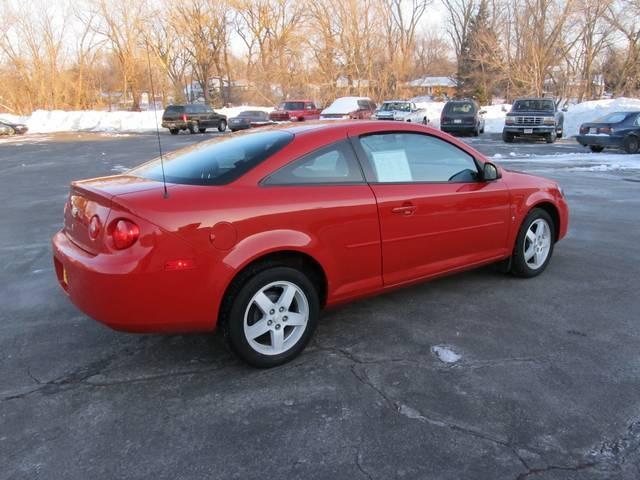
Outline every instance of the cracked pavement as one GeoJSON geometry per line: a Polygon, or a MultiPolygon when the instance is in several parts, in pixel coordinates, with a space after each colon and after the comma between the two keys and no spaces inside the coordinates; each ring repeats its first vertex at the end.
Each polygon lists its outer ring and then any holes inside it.
{"type": "MultiPolygon", "coordinates": [[[[514,167],[560,180],[573,210],[569,236],[558,244],[551,265],[542,276],[529,280],[514,279],[486,267],[325,311],[313,342],[295,362],[272,370],[254,370],[236,361],[217,335],[129,335],[111,331],[79,313],[58,288],[50,259],[49,237],[59,228],[69,180],[113,173],[153,157],[156,138],[150,135],[117,136],[74,133],[0,145],[0,460],[0,479],[197,479],[201,478],[410,479],[608,480],[640,478],[640,345],[639,248],[640,182],[640,172],[575,172],[562,167],[520,162],[514,167]],[[442,363],[431,350],[434,345],[446,345],[462,357],[454,363],[442,363]]],[[[164,148],[170,150],[211,136],[163,135],[164,148]]],[[[559,145],[515,146],[536,153],[580,151],[567,141],[559,145]]],[[[487,155],[503,152],[504,146],[488,138],[470,140],[487,155]]]]}

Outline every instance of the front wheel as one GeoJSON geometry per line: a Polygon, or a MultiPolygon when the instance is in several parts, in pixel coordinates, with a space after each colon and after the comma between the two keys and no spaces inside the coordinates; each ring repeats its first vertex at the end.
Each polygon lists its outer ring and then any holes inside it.
{"type": "Polygon", "coordinates": [[[512,133],[504,132],[503,131],[502,138],[505,143],[512,143],[514,138],[512,133]]]}
{"type": "Polygon", "coordinates": [[[291,267],[281,266],[264,270],[247,280],[240,288],[231,301],[229,310],[225,314],[225,333],[231,349],[244,361],[259,368],[268,368],[288,362],[301,353],[310,339],[316,327],[319,313],[319,299],[316,289],[304,273],[291,267]]]}
{"type": "Polygon", "coordinates": [[[195,134],[198,129],[199,129],[199,125],[198,122],[193,122],[188,125],[188,129],[190,133],[191,134],[195,134]]]}
{"type": "Polygon", "coordinates": [[[638,153],[640,146],[638,137],[632,136],[627,136],[624,141],[624,148],[627,153],[632,154],[638,153]]]}
{"type": "Polygon", "coordinates": [[[589,146],[591,152],[595,153],[599,153],[603,151],[604,149],[604,147],[602,146],[594,145],[589,146]]]}
{"type": "Polygon", "coordinates": [[[555,226],[549,214],[544,210],[535,207],[527,216],[523,222],[516,240],[516,244],[513,252],[512,261],[512,273],[521,277],[533,277],[539,275],[547,266],[551,258],[553,252],[555,235],[555,226]]]}
{"type": "Polygon", "coordinates": [[[219,132],[224,132],[227,128],[227,123],[225,120],[221,120],[219,123],[218,128],[219,132]]]}
{"type": "Polygon", "coordinates": [[[556,142],[557,136],[556,132],[554,130],[554,132],[547,134],[546,138],[545,139],[547,144],[552,144],[556,142]]]}

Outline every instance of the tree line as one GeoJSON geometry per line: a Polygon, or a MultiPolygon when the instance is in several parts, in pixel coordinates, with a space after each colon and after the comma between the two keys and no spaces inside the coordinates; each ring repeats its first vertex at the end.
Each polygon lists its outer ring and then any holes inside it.
{"type": "Polygon", "coordinates": [[[638,95],[640,88],[640,0],[193,0],[181,3],[168,0],[64,0],[60,2],[0,0],[0,111],[27,113],[36,109],[138,108],[154,81],[157,96],[163,101],[186,101],[195,89],[211,104],[250,102],[272,104],[282,99],[302,96],[325,102],[344,94],[368,95],[378,100],[409,95],[408,80],[424,76],[452,76],[458,80],[458,94],[486,103],[495,97],[510,99],[516,96],[550,94],[560,98],[592,99],[606,91],[614,95],[638,95]],[[444,13],[444,25],[437,28],[427,21],[436,8],[444,13]]]}

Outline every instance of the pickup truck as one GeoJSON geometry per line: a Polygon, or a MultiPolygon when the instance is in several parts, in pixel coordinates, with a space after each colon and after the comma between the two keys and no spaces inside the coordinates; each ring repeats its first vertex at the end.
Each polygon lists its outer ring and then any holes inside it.
{"type": "Polygon", "coordinates": [[[315,103],[309,100],[290,100],[281,103],[275,110],[270,113],[269,118],[272,121],[293,121],[316,120],[320,118],[320,110],[316,107],[315,103]]]}
{"type": "Polygon", "coordinates": [[[504,142],[511,143],[515,137],[525,137],[544,138],[547,143],[554,143],[556,139],[562,137],[563,131],[564,116],[562,112],[558,110],[553,99],[545,98],[521,98],[514,101],[510,112],[507,113],[502,135],[504,142]]]}
{"type": "Polygon", "coordinates": [[[390,120],[410,122],[427,124],[428,122],[427,113],[425,109],[419,109],[414,102],[399,100],[394,100],[392,101],[384,101],[374,115],[377,120],[390,120]]]}

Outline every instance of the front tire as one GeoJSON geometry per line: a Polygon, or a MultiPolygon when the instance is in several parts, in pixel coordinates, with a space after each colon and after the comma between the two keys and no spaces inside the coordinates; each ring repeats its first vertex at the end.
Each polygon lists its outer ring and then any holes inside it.
{"type": "Polygon", "coordinates": [[[632,154],[638,153],[640,146],[639,138],[634,136],[627,136],[624,141],[624,149],[627,153],[632,154]]]}
{"type": "Polygon", "coordinates": [[[547,134],[547,137],[546,135],[545,140],[547,144],[554,144],[557,138],[557,134],[554,130],[552,133],[547,134]]]}
{"type": "Polygon", "coordinates": [[[517,237],[512,257],[512,273],[517,276],[527,278],[537,276],[545,270],[553,254],[555,235],[555,225],[550,215],[544,209],[534,208],[527,216],[523,222],[517,237]]]}
{"type": "Polygon", "coordinates": [[[218,127],[218,131],[221,132],[222,132],[226,131],[227,127],[227,123],[225,120],[221,120],[219,123],[218,127]]]}
{"type": "Polygon", "coordinates": [[[194,122],[189,124],[188,129],[190,133],[191,134],[195,134],[198,129],[199,129],[199,125],[198,122],[194,122]]]}
{"type": "Polygon", "coordinates": [[[229,302],[228,311],[223,313],[225,334],[231,349],[245,362],[259,368],[273,367],[290,361],[302,352],[312,336],[317,325],[320,307],[317,290],[304,273],[291,267],[277,266],[259,272],[240,285],[238,291],[229,302]]]}
{"type": "Polygon", "coordinates": [[[508,143],[512,143],[514,139],[514,138],[513,134],[507,132],[503,132],[502,136],[503,142],[508,143]]]}

